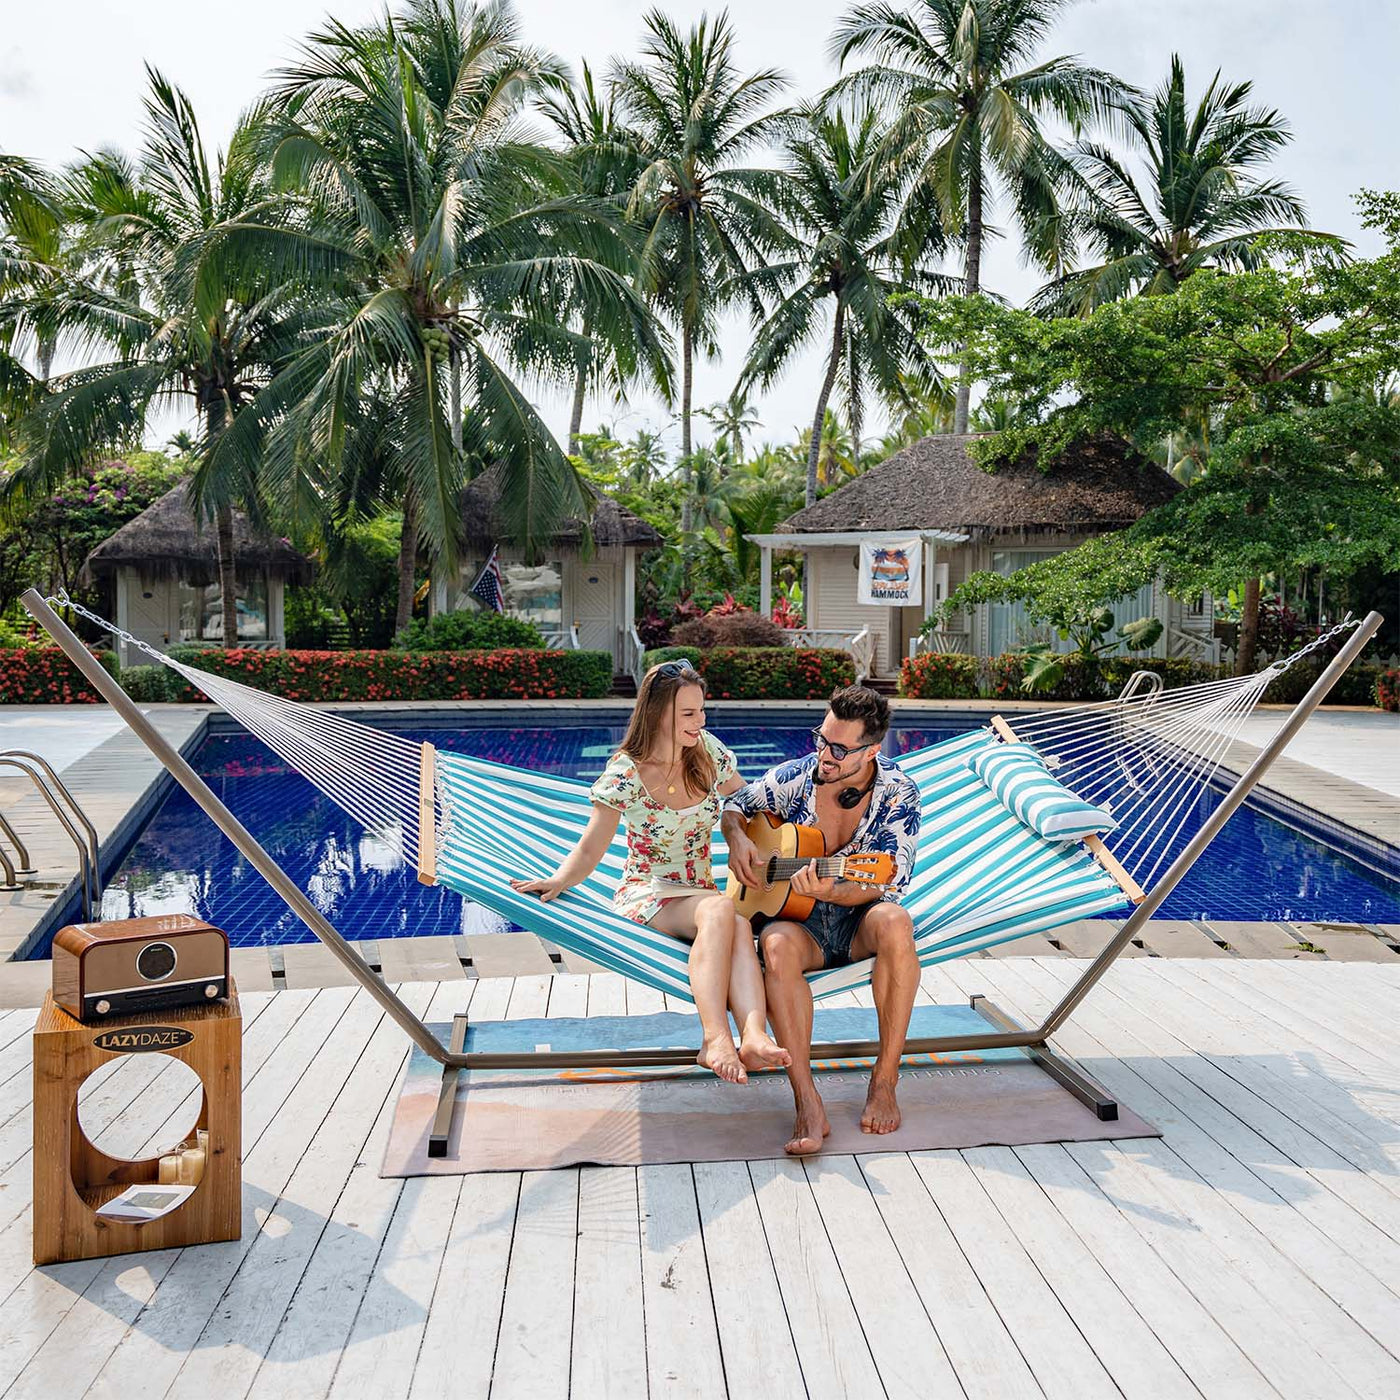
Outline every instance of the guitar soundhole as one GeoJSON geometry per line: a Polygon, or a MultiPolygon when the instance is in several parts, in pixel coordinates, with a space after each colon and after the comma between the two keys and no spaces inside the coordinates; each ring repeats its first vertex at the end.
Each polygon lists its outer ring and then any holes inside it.
{"type": "Polygon", "coordinates": [[[765,868],[765,884],[770,886],[774,883],[777,858],[776,856],[770,859],[765,868]]]}

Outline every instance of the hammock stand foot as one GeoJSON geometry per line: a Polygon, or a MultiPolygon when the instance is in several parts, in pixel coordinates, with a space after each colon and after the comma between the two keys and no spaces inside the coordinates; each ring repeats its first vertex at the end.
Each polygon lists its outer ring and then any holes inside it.
{"type": "MultiPolygon", "coordinates": [[[[431,1127],[428,1145],[428,1156],[433,1159],[446,1157],[455,1107],[459,1076],[463,1071],[463,1066],[447,1064],[442,1068],[438,1101],[431,1127]]],[[[449,1050],[451,1054],[458,1055],[464,1051],[468,1027],[468,1019],[466,1013],[458,1013],[453,1019],[449,1050]]]]}
{"type": "MultiPolygon", "coordinates": [[[[1032,1061],[1094,1112],[1100,1121],[1115,1121],[1119,1118],[1118,1103],[1107,1091],[1070,1061],[1051,1048],[1047,1041],[1041,1041],[1024,1047],[1032,1061]]],[[[971,1008],[1000,1030],[1018,1032],[1026,1029],[982,994],[973,994],[970,998],[971,1008]]]]}

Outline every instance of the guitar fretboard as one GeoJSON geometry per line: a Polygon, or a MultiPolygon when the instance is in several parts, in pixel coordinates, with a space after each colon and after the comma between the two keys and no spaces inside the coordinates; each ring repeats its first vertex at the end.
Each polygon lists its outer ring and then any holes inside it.
{"type": "MultiPolygon", "coordinates": [[[[766,866],[766,876],[769,883],[790,880],[798,871],[808,867],[813,862],[809,859],[775,857],[766,866]]],[[[816,858],[817,875],[822,878],[839,878],[844,874],[845,857],[816,858]]]]}

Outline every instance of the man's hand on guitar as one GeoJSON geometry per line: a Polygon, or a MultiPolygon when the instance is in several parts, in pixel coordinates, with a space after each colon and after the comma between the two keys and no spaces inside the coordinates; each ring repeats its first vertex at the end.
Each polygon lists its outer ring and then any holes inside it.
{"type": "Polygon", "coordinates": [[[795,893],[825,902],[831,902],[836,886],[836,880],[818,876],[816,860],[796,871],[791,880],[791,888],[795,893]]]}
{"type": "Polygon", "coordinates": [[[754,842],[743,832],[737,831],[728,836],[728,867],[745,887],[756,889],[762,888],[763,882],[760,876],[760,862],[758,849],[754,842]]]}
{"type": "Polygon", "coordinates": [[[550,902],[571,887],[571,882],[561,879],[557,874],[551,878],[526,881],[518,879],[511,879],[510,884],[517,892],[537,894],[543,902],[550,902]]]}

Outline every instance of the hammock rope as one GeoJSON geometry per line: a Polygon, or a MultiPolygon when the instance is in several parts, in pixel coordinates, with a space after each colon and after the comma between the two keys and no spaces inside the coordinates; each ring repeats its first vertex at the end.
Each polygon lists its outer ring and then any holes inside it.
{"type": "MultiPolygon", "coordinates": [[[[1217,776],[1267,687],[1287,669],[1356,624],[1350,617],[1299,651],[1258,673],[1166,691],[1132,681],[1120,698],[1012,715],[898,759],[919,787],[923,820],[914,871],[903,901],[914,920],[920,961],[939,961],[1118,908],[1145,889],[1180,848],[1186,827],[1218,791],[1217,776]],[[1069,793],[1108,812],[1117,826],[1105,839],[1063,844],[1044,839],[1008,810],[968,766],[978,752],[1010,740],[1028,745],[1069,793]]],[[[430,883],[439,883],[604,966],[688,999],[687,945],[614,913],[610,898],[627,854],[620,832],[590,878],[549,905],[512,890],[509,877],[549,875],[573,846],[592,812],[586,783],[447,752],[179,662],[60,593],[47,601],[74,611],[184,678],[225,710],[430,883]]],[[[869,976],[869,963],[811,974],[818,995],[857,985],[869,976]]],[[[717,876],[724,874],[728,853],[718,839],[713,852],[717,876]]]]}

